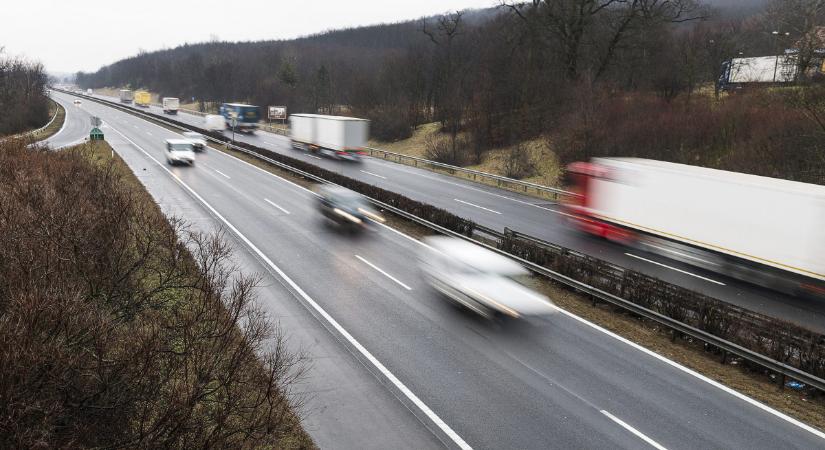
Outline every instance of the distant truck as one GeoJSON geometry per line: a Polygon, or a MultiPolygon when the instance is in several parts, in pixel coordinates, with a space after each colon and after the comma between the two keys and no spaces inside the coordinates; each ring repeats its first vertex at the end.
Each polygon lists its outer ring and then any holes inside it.
{"type": "Polygon", "coordinates": [[[219,114],[224,117],[225,122],[228,129],[233,129],[232,121],[236,118],[235,131],[241,131],[253,132],[258,128],[260,116],[260,111],[258,106],[238,103],[225,103],[220,106],[219,114]]]}
{"type": "Polygon", "coordinates": [[[93,90],[90,88],[89,87],[86,91],[87,95],[93,95],[93,90]]]}
{"type": "Polygon", "coordinates": [[[127,89],[120,89],[119,94],[120,102],[128,104],[132,103],[134,97],[132,91],[127,89]]]}
{"type": "Polygon", "coordinates": [[[578,196],[565,207],[570,218],[583,231],[708,270],[792,295],[825,297],[825,186],[659,161],[633,158],[595,158],[588,163],[572,163],[567,170],[570,188],[578,196]]]}
{"type": "Polygon", "coordinates": [[[136,106],[145,107],[149,107],[151,100],[151,93],[144,91],[137,91],[134,95],[134,102],[136,106]]]}
{"type": "Polygon", "coordinates": [[[329,156],[333,158],[358,161],[364,153],[367,144],[369,129],[369,121],[365,119],[337,116],[310,114],[293,114],[289,116],[290,126],[290,137],[293,148],[306,150],[329,156]]]}
{"type": "Polygon", "coordinates": [[[771,56],[740,58],[736,58],[726,61],[722,65],[721,75],[717,83],[720,90],[727,91],[739,90],[746,87],[778,83],[791,83],[797,80],[797,59],[795,55],[777,55],[771,56]]]}
{"type": "Polygon", "coordinates": [[[163,97],[162,102],[162,108],[164,113],[173,115],[177,114],[179,107],[179,99],[172,97],[163,97]]]}

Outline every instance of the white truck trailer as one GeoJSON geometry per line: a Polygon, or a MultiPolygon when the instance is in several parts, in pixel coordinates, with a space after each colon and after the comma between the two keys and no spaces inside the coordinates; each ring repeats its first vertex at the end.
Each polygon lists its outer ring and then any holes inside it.
{"type": "Polygon", "coordinates": [[[722,72],[718,84],[722,90],[736,90],[752,85],[761,85],[777,83],[791,83],[797,80],[797,57],[793,55],[775,55],[771,56],[740,58],[735,58],[723,63],[722,72]]]}
{"type": "Polygon", "coordinates": [[[162,108],[164,113],[173,115],[177,114],[179,107],[179,99],[172,97],[163,97],[162,102],[162,108]]]}
{"type": "Polygon", "coordinates": [[[121,103],[128,103],[126,104],[132,103],[134,97],[134,93],[130,90],[126,89],[121,89],[119,92],[119,98],[121,103]]]}
{"type": "Polygon", "coordinates": [[[349,117],[308,114],[293,114],[289,116],[290,126],[290,137],[293,148],[308,150],[339,159],[353,160],[357,161],[364,152],[367,145],[369,125],[369,120],[349,117]]]}
{"type": "Polygon", "coordinates": [[[809,293],[819,296],[825,295],[825,186],[665,162],[632,158],[595,158],[589,163],[574,163],[567,169],[574,190],[579,196],[568,207],[580,228],[588,232],[713,271],[794,295],[809,293]]]}

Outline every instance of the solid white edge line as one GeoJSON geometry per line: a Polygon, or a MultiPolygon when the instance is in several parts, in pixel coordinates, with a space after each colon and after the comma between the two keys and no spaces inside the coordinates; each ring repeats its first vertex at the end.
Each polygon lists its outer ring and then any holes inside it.
{"type": "Polygon", "coordinates": [[[633,254],[626,252],[624,254],[627,256],[641,260],[662,267],[697,278],[713,283],[724,286],[727,284],[708,278],[680,269],[667,265],[633,254]]]}
{"type": "Polygon", "coordinates": [[[383,179],[388,179],[384,176],[380,175],[367,171],[363,170],[359,170],[360,172],[376,177],[383,179]]]}
{"type": "MultiPolygon", "coordinates": [[[[48,142],[56,137],[62,132],[63,132],[67,125],[69,120],[69,115],[68,108],[60,104],[60,105],[64,110],[64,121],[60,129],[53,135],[45,140],[48,146],[48,142]]],[[[57,101],[52,98],[52,100],[58,103],[57,101]]]]}
{"type": "Polygon", "coordinates": [[[287,214],[289,214],[291,213],[279,205],[273,202],[266,198],[264,198],[265,201],[271,205],[277,208],[283,212],[287,214]]]}
{"type": "Polygon", "coordinates": [[[455,201],[471,206],[484,210],[497,214],[501,215],[503,213],[484,207],[468,202],[455,198],[454,199],[455,201]]]}
{"type": "MultiPolygon", "coordinates": [[[[825,440],[825,432],[819,430],[787,415],[714,380],[642,346],[557,306],[559,312],[577,321],[638,350],[708,384],[729,394],[776,417],[800,428],[820,438],[825,440]]],[[[218,151],[222,155],[243,163],[272,177],[292,185],[317,197],[318,194],[287,179],[283,178],[230,154],[218,151]]],[[[378,223],[378,225],[426,248],[432,248],[424,242],[387,225],[378,223]]],[[[159,126],[147,120],[141,119],[152,125],[159,126]]],[[[167,172],[172,173],[167,168],[163,167],[167,172]]],[[[122,135],[119,131],[115,131],[122,135]]],[[[177,178],[173,173],[173,177],[177,178]]]]}
{"type": "Polygon", "coordinates": [[[655,448],[659,450],[667,450],[666,448],[644,434],[607,411],[605,410],[600,410],[600,412],[622,427],[638,437],[655,448]]]}
{"type": "Polygon", "coordinates": [[[606,335],[626,344],[683,372],[709,384],[774,416],[813,434],[820,438],[825,439],[825,433],[766,405],[691,369],[665,357],[632,341],[572,313],[559,307],[558,311],[563,314],[606,335]]]}
{"type": "Polygon", "coordinates": [[[222,222],[274,271],[343,337],[410,401],[434,423],[440,430],[460,448],[466,450],[473,449],[463,439],[373,355],[314,300],[296,283],[230,222],[196,192],[165,166],[133,141],[118,130],[111,128],[116,132],[151,159],[177,182],[187,190],[222,222]]]}
{"type": "Polygon", "coordinates": [[[354,256],[372,268],[385,276],[399,285],[408,290],[412,290],[412,288],[397,279],[383,270],[359,255],[354,256]]]}

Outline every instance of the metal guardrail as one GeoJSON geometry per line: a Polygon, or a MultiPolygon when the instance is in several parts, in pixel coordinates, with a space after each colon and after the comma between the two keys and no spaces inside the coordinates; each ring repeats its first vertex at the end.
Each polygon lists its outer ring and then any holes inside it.
{"type": "MultiPolygon", "coordinates": [[[[466,240],[513,259],[534,273],[541,275],[578,291],[619,307],[658,323],[678,332],[717,347],[727,354],[732,354],[770,370],[781,375],[783,384],[786,376],[825,392],[825,380],[776,360],[681,322],[559,273],[499,249],[480,240],[460,234],[378,200],[369,199],[374,205],[439,233],[466,240]]],[[[291,172],[320,183],[330,183],[322,178],[270,158],[249,149],[231,144],[211,137],[207,137],[210,141],[224,145],[235,150],[272,164],[291,172]]],[[[152,121],[183,130],[189,129],[169,122],[160,117],[100,99],[90,98],[95,101],[104,102],[114,107],[142,116],[152,121]]],[[[475,224],[475,229],[482,234],[495,239],[504,239],[506,233],[514,233],[506,228],[504,233],[475,224]]],[[[550,243],[518,233],[519,237],[526,237],[538,243],[555,246],[550,243]]]]}
{"type": "MultiPolygon", "coordinates": [[[[575,195],[573,193],[560,189],[514,179],[507,177],[476,170],[461,167],[381,149],[370,147],[366,147],[370,155],[389,161],[436,171],[445,171],[453,175],[457,173],[464,174],[466,179],[513,191],[522,192],[526,194],[533,194],[549,200],[557,201],[564,197],[575,195]]],[[[281,127],[273,127],[267,124],[259,124],[259,129],[286,136],[289,131],[281,127]]],[[[193,115],[202,116],[208,115],[206,113],[189,109],[179,108],[178,111],[193,115]]],[[[157,103],[153,106],[162,106],[157,103]]]]}
{"type": "Polygon", "coordinates": [[[465,178],[513,191],[523,192],[527,194],[533,193],[543,198],[558,201],[560,198],[573,195],[573,193],[560,189],[514,179],[489,173],[447,164],[376,148],[367,147],[371,156],[402,164],[434,170],[439,169],[453,174],[458,173],[464,174],[465,178]]]}

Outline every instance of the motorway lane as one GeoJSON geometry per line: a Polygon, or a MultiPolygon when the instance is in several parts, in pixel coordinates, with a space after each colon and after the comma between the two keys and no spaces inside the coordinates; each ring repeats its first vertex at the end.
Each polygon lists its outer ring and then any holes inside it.
{"type": "MultiPolygon", "coordinates": [[[[660,279],[710,296],[743,308],[795,323],[821,333],[825,333],[825,302],[793,297],[733,279],[655,254],[635,250],[610,242],[586,236],[570,228],[558,205],[515,193],[419,169],[369,157],[359,164],[317,158],[302,151],[293,150],[285,136],[259,131],[252,135],[236,133],[236,139],[310,162],[319,166],[445,209],[493,229],[502,230],[507,227],[660,279]]],[[[197,126],[203,126],[203,117],[180,112],[174,119],[197,126]]],[[[161,107],[151,106],[147,111],[162,115],[161,107]]],[[[112,97],[98,96],[111,101],[118,101],[112,97]]],[[[147,108],[133,107],[139,111],[147,108]]]]}
{"type": "Polygon", "coordinates": [[[66,110],[66,114],[63,126],[53,135],[40,143],[53,148],[60,148],[81,143],[89,136],[91,129],[90,115],[85,108],[86,103],[93,103],[87,100],[83,100],[79,106],[73,103],[74,97],[70,97],[53,91],[50,97],[59,103],[66,110]]]}
{"type": "MultiPolygon", "coordinates": [[[[822,437],[808,432],[655,357],[649,355],[561,312],[545,319],[502,326],[479,320],[449,306],[422,283],[412,264],[421,244],[382,227],[358,239],[340,234],[319,219],[312,194],[218,151],[209,151],[199,156],[195,166],[172,169],[176,175],[216,208],[313,298],[472,446],[480,448],[545,448],[549,447],[638,448],[647,444],[611,417],[615,417],[667,448],[771,448],[786,447],[809,448],[823,446],[822,437]],[[362,262],[358,255],[404,283],[409,290],[362,262]]],[[[89,108],[156,158],[163,158],[162,140],[176,134],[111,108],[98,105],[89,108]]],[[[116,148],[138,173],[148,163],[129,161],[141,151],[124,143],[116,148]]],[[[161,199],[180,190],[167,182],[156,188],[161,199]]],[[[417,440],[409,440],[404,447],[419,447],[417,440]]],[[[262,297],[263,303],[278,302],[276,298],[262,297]]],[[[265,284],[275,286],[280,281],[270,278],[265,284]]],[[[290,323],[295,317],[282,317],[281,323],[290,323]]]]}
{"type": "MultiPolygon", "coordinates": [[[[245,274],[263,274],[264,278],[257,292],[260,305],[277,323],[287,337],[287,346],[291,351],[304,353],[309,359],[309,367],[306,379],[293,389],[299,398],[305,401],[303,425],[320,448],[367,449],[403,448],[413,441],[419,448],[442,448],[441,442],[428,430],[380,383],[341,344],[305,307],[295,300],[293,292],[271,276],[267,267],[240,242],[234,239],[233,233],[226,233],[236,249],[233,259],[245,274]]],[[[127,134],[126,126],[134,129],[126,117],[106,116],[103,130],[107,140],[132,169],[167,215],[184,218],[196,231],[213,232],[222,228],[214,216],[186,192],[163,169],[136,149],[114,129],[127,134]]],[[[146,138],[134,135],[135,131],[127,133],[136,141],[143,139],[147,148],[158,145],[154,136],[141,131],[146,138]]],[[[190,168],[171,168],[178,175],[190,168]]]]}

